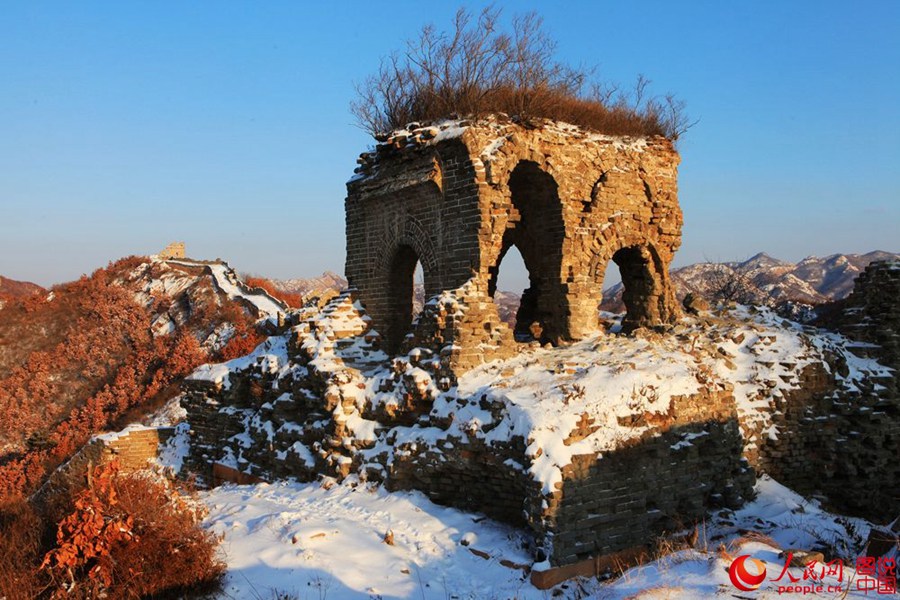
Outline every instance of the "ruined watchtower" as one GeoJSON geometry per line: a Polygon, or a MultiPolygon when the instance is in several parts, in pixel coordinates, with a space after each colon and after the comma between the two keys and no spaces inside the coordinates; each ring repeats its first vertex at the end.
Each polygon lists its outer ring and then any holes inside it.
{"type": "Polygon", "coordinates": [[[527,126],[496,117],[482,122],[448,122],[436,127],[415,127],[397,133],[360,158],[357,174],[349,181],[346,203],[347,277],[391,353],[413,344],[438,351],[455,373],[515,351],[516,340],[533,334],[539,341],[557,343],[582,339],[601,329],[598,312],[606,269],[611,260],[620,268],[627,311],[626,327],[651,326],[673,321],[678,311],[667,270],[680,241],[682,216],[677,199],[677,166],[680,158],[667,138],[622,138],[590,133],[572,126],[548,122],[540,126],[527,126]],[[530,285],[523,293],[514,331],[500,320],[493,297],[501,261],[512,246],[518,249],[528,270],[530,285]],[[426,300],[430,299],[416,323],[412,324],[413,276],[417,261],[422,265],[426,300]]]}

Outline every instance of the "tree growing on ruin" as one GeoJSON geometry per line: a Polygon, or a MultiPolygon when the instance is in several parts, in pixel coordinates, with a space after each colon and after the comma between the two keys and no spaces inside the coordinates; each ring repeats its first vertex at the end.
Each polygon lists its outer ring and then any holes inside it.
{"type": "Polygon", "coordinates": [[[542,20],[535,12],[513,17],[510,28],[504,29],[499,8],[486,7],[476,17],[464,9],[458,10],[448,31],[439,31],[432,25],[424,26],[418,36],[407,41],[403,49],[383,58],[377,72],[357,85],[357,97],[350,108],[360,126],[378,139],[412,122],[429,122],[448,117],[477,118],[492,113],[501,113],[526,122],[543,118],[563,121],[612,135],[663,135],[675,141],[693,124],[685,114],[683,102],[672,95],[656,96],[649,93],[649,80],[640,76],[632,89],[625,90],[594,80],[592,69],[568,65],[555,59],[556,43],[544,30],[542,20]]]}

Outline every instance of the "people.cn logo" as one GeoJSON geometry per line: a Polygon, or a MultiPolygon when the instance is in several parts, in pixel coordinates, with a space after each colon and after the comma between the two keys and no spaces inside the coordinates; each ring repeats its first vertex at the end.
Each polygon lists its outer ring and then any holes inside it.
{"type": "Polygon", "coordinates": [[[760,587],[766,576],[766,569],[763,562],[748,555],[742,555],[735,559],[731,564],[728,571],[731,581],[735,587],[742,591],[753,591],[760,587]],[[748,561],[753,564],[752,573],[748,568],[748,561]]]}

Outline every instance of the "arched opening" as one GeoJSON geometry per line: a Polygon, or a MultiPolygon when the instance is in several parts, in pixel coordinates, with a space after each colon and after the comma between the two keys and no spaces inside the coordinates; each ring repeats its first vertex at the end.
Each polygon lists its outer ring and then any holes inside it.
{"type": "Polygon", "coordinates": [[[646,245],[636,245],[619,249],[612,257],[611,263],[617,265],[621,281],[621,305],[625,311],[622,327],[626,330],[656,324],[660,318],[661,283],[660,278],[661,266],[654,250],[646,245]]]}
{"type": "Polygon", "coordinates": [[[611,333],[617,333],[621,331],[622,323],[626,310],[622,300],[623,288],[619,267],[614,261],[610,260],[606,263],[605,271],[602,275],[601,298],[599,305],[599,320],[602,328],[611,333]]]}
{"type": "Polygon", "coordinates": [[[390,353],[397,353],[405,337],[411,330],[412,321],[415,313],[415,274],[417,270],[417,266],[421,269],[418,256],[411,246],[403,244],[398,246],[388,265],[388,286],[383,292],[387,297],[387,318],[385,330],[382,332],[386,350],[390,353]]]}
{"type": "Polygon", "coordinates": [[[414,290],[413,299],[412,322],[414,323],[420,314],[424,306],[425,296],[424,277],[424,273],[421,261],[417,261],[414,271],[413,278],[413,282],[414,290]]]}
{"type": "Polygon", "coordinates": [[[523,297],[534,297],[527,292],[531,287],[530,274],[521,254],[515,245],[509,245],[498,259],[497,264],[490,269],[489,292],[497,306],[500,319],[508,324],[514,330],[517,341],[527,341],[541,337],[536,329],[534,319],[529,317],[529,312],[533,314],[535,310],[534,306],[528,307],[520,314],[523,297]]]}
{"type": "Polygon", "coordinates": [[[561,285],[560,276],[563,240],[565,233],[562,215],[562,205],[555,180],[532,161],[521,161],[512,172],[509,181],[511,208],[501,250],[494,267],[490,269],[489,294],[495,295],[500,264],[512,247],[517,250],[528,277],[528,286],[524,288],[517,311],[514,329],[517,339],[537,339],[541,341],[557,341],[565,335],[566,298],[561,285]]]}

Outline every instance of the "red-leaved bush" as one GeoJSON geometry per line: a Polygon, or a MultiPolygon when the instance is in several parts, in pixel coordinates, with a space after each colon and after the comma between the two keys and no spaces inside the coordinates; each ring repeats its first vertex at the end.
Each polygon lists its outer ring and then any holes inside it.
{"type": "Polygon", "coordinates": [[[74,498],[74,509],[58,523],[55,547],[46,554],[40,566],[40,573],[48,578],[47,594],[54,598],[140,598],[214,587],[224,572],[224,566],[216,557],[217,537],[198,526],[202,515],[195,502],[151,473],[120,474],[113,463],[93,470],[88,486],[74,498]]]}

